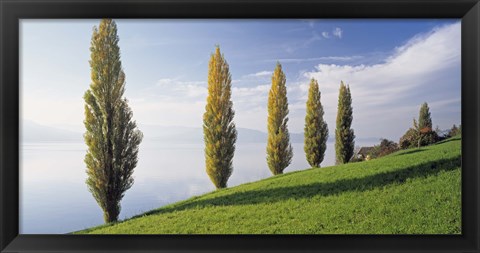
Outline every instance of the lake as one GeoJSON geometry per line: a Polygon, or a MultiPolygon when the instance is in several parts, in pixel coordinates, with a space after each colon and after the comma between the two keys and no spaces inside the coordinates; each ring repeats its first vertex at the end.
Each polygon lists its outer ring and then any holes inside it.
{"type": "MultiPolygon", "coordinates": [[[[86,178],[85,167],[83,160],[87,149],[84,143],[69,142],[45,143],[22,143],[20,153],[20,234],[55,234],[71,232],[103,224],[103,213],[88,190],[85,182],[86,178]]],[[[134,173],[135,183],[126,193],[121,203],[121,210],[120,219],[124,219],[167,204],[212,191],[215,189],[205,171],[203,144],[176,144],[152,141],[144,141],[140,146],[139,161],[134,173]]],[[[234,171],[228,182],[228,186],[234,186],[244,183],[270,177],[271,173],[266,164],[266,143],[242,143],[237,145],[234,160],[234,171]]],[[[285,172],[305,169],[310,167],[306,161],[302,143],[293,143],[294,156],[292,162],[285,172]]],[[[321,166],[334,165],[334,142],[328,142],[325,159],[321,166]]],[[[359,143],[365,145],[372,143],[359,143]]]]}

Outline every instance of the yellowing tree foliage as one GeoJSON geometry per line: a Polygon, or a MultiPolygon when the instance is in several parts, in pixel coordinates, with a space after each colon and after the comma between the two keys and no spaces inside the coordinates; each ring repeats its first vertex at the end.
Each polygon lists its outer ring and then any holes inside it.
{"type": "Polygon", "coordinates": [[[229,70],[229,66],[221,52],[219,47],[217,46],[214,54],[211,55],[208,73],[208,92],[206,110],[203,116],[203,125],[205,148],[206,171],[216,188],[223,188],[227,187],[227,182],[233,171],[233,166],[232,162],[234,156],[237,133],[233,119],[234,117],[233,104],[231,100],[231,76],[229,70]]]}
{"type": "Polygon", "coordinates": [[[90,49],[91,53],[90,65],[91,69],[91,82],[90,87],[84,94],[85,106],[85,122],[86,132],[84,136],[88,149],[85,159],[88,177],[86,183],[90,191],[104,213],[104,219],[107,223],[117,221],[120,211],[120,202],[126,192],[133,184],[132,174],[137,164],[137,158],[139,145],[142,139],[142,133],[137,129],[136,124],[132,119],[132,112],[128,105],[127,101],[123,96],[125,88],[125,75],[122,69],[120,57],[120,50],[118,44],[117,27],[114,21],[110,19],[102,19],[99,28],[94,28],[90,49]]]}
{"type": "Polygon", "coordinates": [[[307,161],[312,167],[319,167],[324,158],[326,149],[326,144],[328,137],[328,127],[323,118],[324,112],[320,99],[321,99],[321,94],[319,90],[318,82],[312,78],[310,83],[307,102],[306,103],[306,112],[304,132],[304,149],[307,161]]]}
{"type": "Polygon", "coordinates": [[[272,76],[272,83],[268,99],[268,129],[267,152],[267,163],[273,175],[282,174],[285,168],[291,163],[293,152],[289,139],[289,134],[287,126],[288,118],[288,105],[286,83],[286,78],[284,73],[283,73],[281,64],[277,63],[275,70],[272,76]]]}
{"type": "Polygon", "coordinates": [[[353,156],[354,148],[354,140],[355,138],[354,131],[351,126],[353,120],[353,116],[352,99],[350,90],[349,86],[344,85],[343,80],[340,86],[337,112],[335,136],[336,136],[335,146],[336,152],[336,163],[341,164],[348,163],[353,156]]]}

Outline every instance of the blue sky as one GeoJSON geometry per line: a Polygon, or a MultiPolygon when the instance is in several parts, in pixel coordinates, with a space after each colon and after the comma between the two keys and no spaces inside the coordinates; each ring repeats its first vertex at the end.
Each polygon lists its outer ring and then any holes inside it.
{"type": "MultiPolygon", "coordinates": [[[[266,106],[271,74],[278,60],[286,73],[290,113],[289,127],[291,132],[303,132],[305,105],[309,79],[313,77],[319,81],[326,118],[331,133],[334,133],[339,84],[341,80],[350,85],[352,92],[354,112],[353,126],[357,137],[386,137],[396,141],[411,126],[413,117],[417,117],[420,104],[426,101],[430,105],[434,125],[444,129],[460,123],[461,102],[460,47],[460,21],[447,19],[437,20],[349,20],[117,20],[123,67],[127,77],[126,94],[139,125],[153,125],[201,127],[206,95],[208,61],[215,45],[219,45],[230,66],[232,77],[232,97],[236,114],[236,126],[266,131],[266,106]]],[[[92,29],[100,20],[21,20],[21,56],[22,118],[41,124],[83,132],[83,94],[90,84],[89,49],[92,29]]]]}

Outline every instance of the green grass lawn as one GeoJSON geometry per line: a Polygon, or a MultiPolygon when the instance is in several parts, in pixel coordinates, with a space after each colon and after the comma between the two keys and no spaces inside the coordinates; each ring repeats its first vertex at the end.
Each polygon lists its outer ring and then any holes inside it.
{"type": "Polygon", "coordinates": [[[401,151],[375,160],[294,172],[272,177],[267,179],[213,192],[160,208],[118,223],[88,229],[77,233],[108,234],[461,234],[461,139],[457,137],[431,146],[401,151]]]}

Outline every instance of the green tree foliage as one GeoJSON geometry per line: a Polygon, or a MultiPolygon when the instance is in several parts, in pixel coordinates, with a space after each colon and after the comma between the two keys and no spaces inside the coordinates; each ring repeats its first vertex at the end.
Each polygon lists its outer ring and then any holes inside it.
{"type": "Polygon", "coordinates": [[[416,119],[413,119],[413,127],[408,130],[400,139],[399,142],[400,148],[404,149],[429,145],[437,142],[441,139],[436,131],[432,130],[432,121],[430,111],[427,103],[423,103],[420,108],[418,123],[416,119]]]}
{"type": "Polygon", "coordinates": [[[324,112],[321,102],[321,93],[319,90],[318,82],[312,78],[310,84],[306,106],[306,112],[304,132],[304,149],[307,161],[312,167],[319,167],[324,158],[326,149],[326,144],[328,137],[328,132],[329,134],[327,123],[323,120],[324,112]]]}
{"type": "Polygon", "coordinates": [[[390,140],[382,138],[379,145],[375,145],[368,155],[373,159],[382,157],[397,151],[399,150],[398,144],[390,140]]]}
{"type": "Polygon", "coordinates": [[[399,145],[401,149],[406,149],[416,147],[418,143],[418,132],[416,128],[412,127],[407,130],[405,134],[401,137],[399,141],[399,145]]]}
{"type": "Polygon", "coordinates": [[[234,156],[237,133],[233,120],[234,116],[233,104],[231,100],[231,76],[229,70],[229,66],[221,52],[219,47],[217,46],[214,54],[211,55],[208,74],[208,92],[206,110],[203,116],[203,125],[205,148],[206,171],[216,188],[223,188],[227,187],[227,182],[233,171],[233,166],[232,162],[234,156]]]}
{"type": "Polygon", "coordinates": [[[426,102],[422,104],[419,112],[418,127],[419,129],[430,128],[428,129],[433,129],[432,125],[432,121],[430,112],[428,104],[426,102]]]}
{"type": "Polygon", "coordinates": [[[122,69],[120,57],[120,50],[118,44],[117,27],[114,21],[110,19],[102,19],[99,28],[94,28],[90,49],[91,53],[90,65],[91,69],[91,81],[90,87],[84,94],[85,106],[85,122],[86,132],[84,136],[88,149],[85,159],[88,177],[86,182],[90,191],[104,213],[104,220],[108,223],[117,221],[121,209],[120,202],[126,192],[133,184],[132,174],[137,164],[138,149],[143,136],[132,119],[132,113],[127,100],[123,96],[125,88],[125,75],[122,69]]]}
{"type": "Polygon", "coordinates": [[[276,67],[272,76],[272,83],[268,99],[268,129],[267,152],[267,163],[273,175],[282,174],[284,170],[291,162],[293,155],[293,150],[289,138],[289,134],[287,126],[288,118],[288,105],[286,83],[286,78],[284,73],[283,73],[281,64],[277,62],[276,67]]]}
{"type": "Polygon", "coordinates": [[[337,112],[336,125],[335,137],[336,137],[335,145],[336,155],[336,163],[341,164],[348,163],[353,155],[354,147],[354,140],[355,138],[354,131],[351,127],[353,116],[352,100],[349,86],[346,86],[342,81],[340,86],[337,112]]]}
{"type": "Polygon", "coordinates": [[[430,128],[428,127],[424,127],[426,128],[418,128],[417,130],[418,134],[417,147],[419,147],[433,144],[437,142],[440,138],[437,133],[430,128]]]}
{"type": "Polygon", "coordinates": [[[457,135],[460,134],[460,129],[454,124],[450,130],[449,129],[448,137],[452,137],[457,135]]]}

